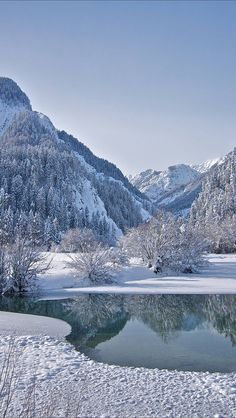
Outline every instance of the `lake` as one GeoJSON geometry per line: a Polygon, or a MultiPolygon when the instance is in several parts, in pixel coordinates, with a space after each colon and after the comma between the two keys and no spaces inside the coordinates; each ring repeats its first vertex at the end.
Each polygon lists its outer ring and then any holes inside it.
{"type": "Polygon", "coordinates": [[[66,320],[72,327],[72,332],[67,338],[77,349],[96,361],[123,366],[128,366],[190,371],[229,372],[236,372],[236,295],[230,295],[108,295],[84,294],[71,299],[51,300],[39,300],[24,298],[9,298],[1,297],[0,302],[0,310],[43,315],[66,320]]]}

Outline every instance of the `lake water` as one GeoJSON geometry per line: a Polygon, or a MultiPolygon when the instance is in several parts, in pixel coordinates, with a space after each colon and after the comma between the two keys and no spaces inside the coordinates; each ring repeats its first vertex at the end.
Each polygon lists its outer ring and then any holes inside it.
{"type": "Polygon", "coordinates": [[[128,366],[196,371],[225,372],[236,372],[236,295],[230,295],[137,295],[133,296],[115,295],[93,295],[85,294],[72,299],[40,301],[23,298],[0,298],[0,310],[5,310],[50,316],[66,320],[72,327],[72,331],[68,339],[76,348],[96,361],[124,366],[128,366]]]}

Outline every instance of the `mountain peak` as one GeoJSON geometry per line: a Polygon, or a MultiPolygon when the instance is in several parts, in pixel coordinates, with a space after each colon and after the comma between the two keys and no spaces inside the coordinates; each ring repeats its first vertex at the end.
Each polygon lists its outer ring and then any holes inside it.
{"type": "Polygon", "coordinates": [[[9,78],[4,77],[0,77],[0,99],[2,103],[10,107],[19,107],[17,106],[23,107],[27,110],[32,110],[31,106],[30,101],[26,95],[20,88],[17,84],[16,82],[9,78]]]}
{"type": "Polygon", "coordinates": [[[24,92],[20,88],[12,79],[4,77],[0,77],[0,137],[10,125],[15,116],[21,112],[30,111],[32,110],[31,106],[30,101],[24,92]]]}

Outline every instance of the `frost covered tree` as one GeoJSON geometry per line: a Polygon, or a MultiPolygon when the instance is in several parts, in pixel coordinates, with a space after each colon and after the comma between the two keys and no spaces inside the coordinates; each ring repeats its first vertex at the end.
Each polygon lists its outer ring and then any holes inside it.
{"type": "Polygon", "coordinates": [[[226,219],[217,221],[212,219],[212,222],[207,222],[201,225],[198,224],[199,231],[200,229],[204,235],[206,240],[207,240],[208,244],[209,251],[216,253],[229,253],[236,252],[236,216],[235,215],[224,218],[226,219]]]}
{"type": "Polygon", "coordinates": [[[197,271],[203,262],[203,253],[205,249],[205,243],[201,235],[194,232],[189,225],[180,219],[176,219],[171,213],[159,212],[156,216],[146,223],[139,226],[128,231],[125,237],[122,238],[123,244],[129,256],[134,257],[140,257],[148,266],[153,268],[156,273],[164,271],[171,270],[178,272],[185,272],[187,273],[197,271]]]}
{"type": "Polygon", "coordinates": [[[78,277],[84,279],[88,279],[91,283],[95,284],[100,283],[110,283],[114,274],[120,267],[119,259],[114,252],[114,250],[100,243],[96,243],[95,245],[86,252],[79,252],[74,254],[70,256],[70,260],[68,264],[70,267],[74,268],[78,277]]]}
{"type": "Polygon", "coordinates": [[[170,244],[170,231],[174,232],[174,228],[171,228],[174,222],[174,218],[171,214],[163,212],[159,212],[156,216],[146,223],[142,224],[135,228],[128,230],[124,238],[122,238],[123,244],[126,249],[129,256],[134,257],[139,257],[151,267],[157,262],[157,258],[159,257],[163,259],[167,252],[167,244],[170,244]]]}
{"type": "Polygon", "coordinates": [[[6,246],[4,244],[0,244],[0,295],[3,294],[6,288],[9,275],[10,271],[9,262],[9,254],[8,254],[6,246]]]}
{"type": "Polygon", "coordinates": [[[232,152],[227,155],[222,162],[211,169],[203,184],[202,191],[197,199],[192,205],[190,215],[190,222],[192,226],[202,232],[208,241],[209,245],[209,251],[220,252],[232,252],[236,251],[236,239],[235,241],[236,223],[236,147],[232,152]]]}
{"type": "Polygon", "coordinates": [[[180,226],[178,224],[177,230],[176,243],[174,247],[174,258],[171,257],[171,267],[174,271],[178,271],[186,273],[191,273],[198,272],[201,267],[206,263],[204,256],[208,247],[207,242],[201,232],[196,230],[187,222],[183,222],[180,226]]]}

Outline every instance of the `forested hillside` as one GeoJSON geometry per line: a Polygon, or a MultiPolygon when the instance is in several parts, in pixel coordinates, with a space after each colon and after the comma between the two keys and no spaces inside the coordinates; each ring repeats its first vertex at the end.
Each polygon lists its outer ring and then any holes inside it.
{"type": "Polygon", "coordinates": [[[136,226],[150,215],[144,208],[150,209],[152,205],[128,181],[115,165],[97,157],[84,145],[71,136],[63,132],[58,132],[48,118],[40,113],[32,111],[29,99],[12,80],[5,78],[0,78],[0,119],[1,123],[0,140],[0,223],[1,240],[5,242],[12,241],[17,233],[29,235],[37,245],[48,245],[53,242],[59,243],[63,234],[69,228],[84,227],[91,227],[100,240],[112,243],[128,227],[136,226]]]}

